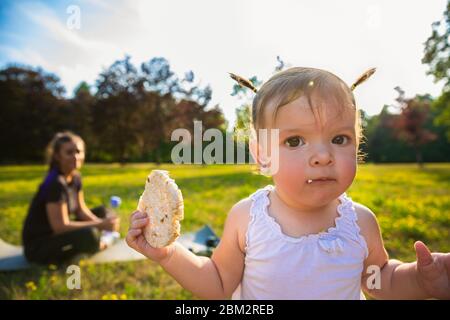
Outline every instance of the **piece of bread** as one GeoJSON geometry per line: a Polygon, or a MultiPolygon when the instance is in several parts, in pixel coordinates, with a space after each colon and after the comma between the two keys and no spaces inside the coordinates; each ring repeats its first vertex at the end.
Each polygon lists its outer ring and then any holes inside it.
{"type": "Polygon", "coordinates": [[[174,180],[169,177],[168,171],[162,170],[153,170],[147,178],[145,189],[139,200],[138,207],[139,211],[147,213],[149,219],[149,223],[144,230],[144,236],[148,242],[152,247],[159,248],[167,246],[175,241],[180,234],[180,222],[184,217],[184,209],[182,193],[176,184],[174,180]]]}

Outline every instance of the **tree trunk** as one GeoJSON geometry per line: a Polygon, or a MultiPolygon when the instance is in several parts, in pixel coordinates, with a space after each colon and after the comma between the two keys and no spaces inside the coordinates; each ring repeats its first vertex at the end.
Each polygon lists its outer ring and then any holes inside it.
{"type": "Polygon", "coordinates": [[[416,157],[416,161],[420,169],[423,169],[424,167],[422,154],[419,146],[416,145],[414,148],[415,149],[416,157]]]}

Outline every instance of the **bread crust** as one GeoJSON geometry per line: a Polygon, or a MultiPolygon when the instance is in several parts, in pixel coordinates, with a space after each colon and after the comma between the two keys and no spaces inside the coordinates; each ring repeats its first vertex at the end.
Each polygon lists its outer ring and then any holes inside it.
{"type": "Polygon", "coordinates": [[[149,223],[144,230],[144,236],[147,241],[152,247],[159,248],[167,246],[174,242],[180,234],[180,222],[184,217],[184,208],[183,199],[181,191],[176,184],[174,180],[169,177],[168,171],[162,170],[154,170],[148,175],[144,191],[139,200],[138,206],[138,210],[146,213],[149,218],[149,223]]]}

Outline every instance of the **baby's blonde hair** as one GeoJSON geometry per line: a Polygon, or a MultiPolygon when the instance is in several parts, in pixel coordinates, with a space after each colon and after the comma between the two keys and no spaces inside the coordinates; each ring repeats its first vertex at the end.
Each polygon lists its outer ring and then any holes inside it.
{"type": "Polygon", "coordinates": [[[323,106],[323,104],[317,103],[319,98],[331,96],[337,106],[340,115],[349,110],[355,113],[355,128],[357,157],[359,161],[363,161],[365,155],[359,150],[359,146],[364,138],[362,130],[361,114],[356,105],[353,90],[375,73],[376,69],[372,68],[361,74],[350,87],[340,78],[334,74],[325,70],[313,68],[294,67],[277,73],[266,82],[262,86],[259,90],[247,79],[235,74],[230,73],[231,78],[241,86],[247,87],[256,93],[252,107],[252,126],[256,134],[259,129],[267,128],[267,123],[264,124],[266,109],[272,108],[271,121],[274,122],[278,111],[281,107],[305,95],[312,113],[318,105],[323,106]]]}
{"type": "Polygon", "coordinates": [[[305,96],[312,111],[318,105],[324,105],[316,102],[323,97],[331,97],[333,101],[333,105],[337,105],[339,109],[338,114],[342,115],[348,109],[355,113],[355,127],[357,156],[359,161],[363,161],[365,155],[359,151],[359,145],[364,139],[362,128],[361,114],[356,105],[354,96],[352,91],[360,84],[366,80],[375,72],[375,68],[369,69],[359,77],[350,87],[339,77],[328,71],[314,68],[298,67],[295,67],[279,72],[266,81],[259,90],[255,88],[251,82],[244,78],[234,74],[230,74],[233,79],[237,81],[239,85],[247,87],[256,93],[252,106],[252,126],[256,133],[260,129],[267,128],[268,124],[264,122],[267,109],[271,109],[272,113],[270,119],[274,122],[278,111],[282,106],[286,105],[300,97],[305,96]]]}
{"type": "Polygon", "coordinates": [[[312,68],[294,67],[278,73],[271,77],[258,91],[253,101],[252,110],[252,125],[256,132],[260,129],[265,128],[270,124],[265,123],[265,116],[266,112],[271,111],[270,118],[274,122],[279,109],[302,96],[305,96],[311,109],[315,107],[319,97],[331,96],[338,108],[339,115],[344,113],[346,108],[351,108],[356,114],[355,129],[358,146],[362,136],[362,131],[359,111],[356,107],[355,100],[352,91],[345,82],[335,75],[330,72],[324,70],[312,68]]]}

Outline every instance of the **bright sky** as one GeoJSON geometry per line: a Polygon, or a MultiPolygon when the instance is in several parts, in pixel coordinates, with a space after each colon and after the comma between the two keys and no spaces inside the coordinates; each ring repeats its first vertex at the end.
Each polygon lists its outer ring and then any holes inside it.
{"type": "Polygon", "coordinates": [[[101,70],[128,54],[136,66],[157,56],[165,57],[180,77],[188,70],[193,70],[197,79],[202,85],[211,84],[213,91],[211,106],[219,104],[230,122],[234,123],[235,109],[241,103],[230,95],[233,83],[226,73],[230,71],[248,77],[255,75],[260,79],[267,80],[275,67],[277,55],[292,66],[307,66],[327,69],[340,77],[349,84],[370,67],[378,67],[377,74],[354,92],[359,105],[370,115],[378,114],[384,104],[392,104],[396,95],[395,86],[403,87],[407,96],[428,93],[438,96],[443,84],[434,84],[431,76],[426,76],[427,66],[421,64],[424,43],[431,33],[431,23],[442,18],[447,0],[414,1],[402,0],[369,1],[281,0],[267,1],[245,0],[191,0],[137,0],[21,1],[3,0],[0,4],[0,67],[15,62],[41,67],[60,76],[69,96],[80,81],[84,80],[93,85],[101,70]],[[80,29],[71,29],[66,25],[70,15],[66,9],[75,4],[80,10],[80,29]]]}

